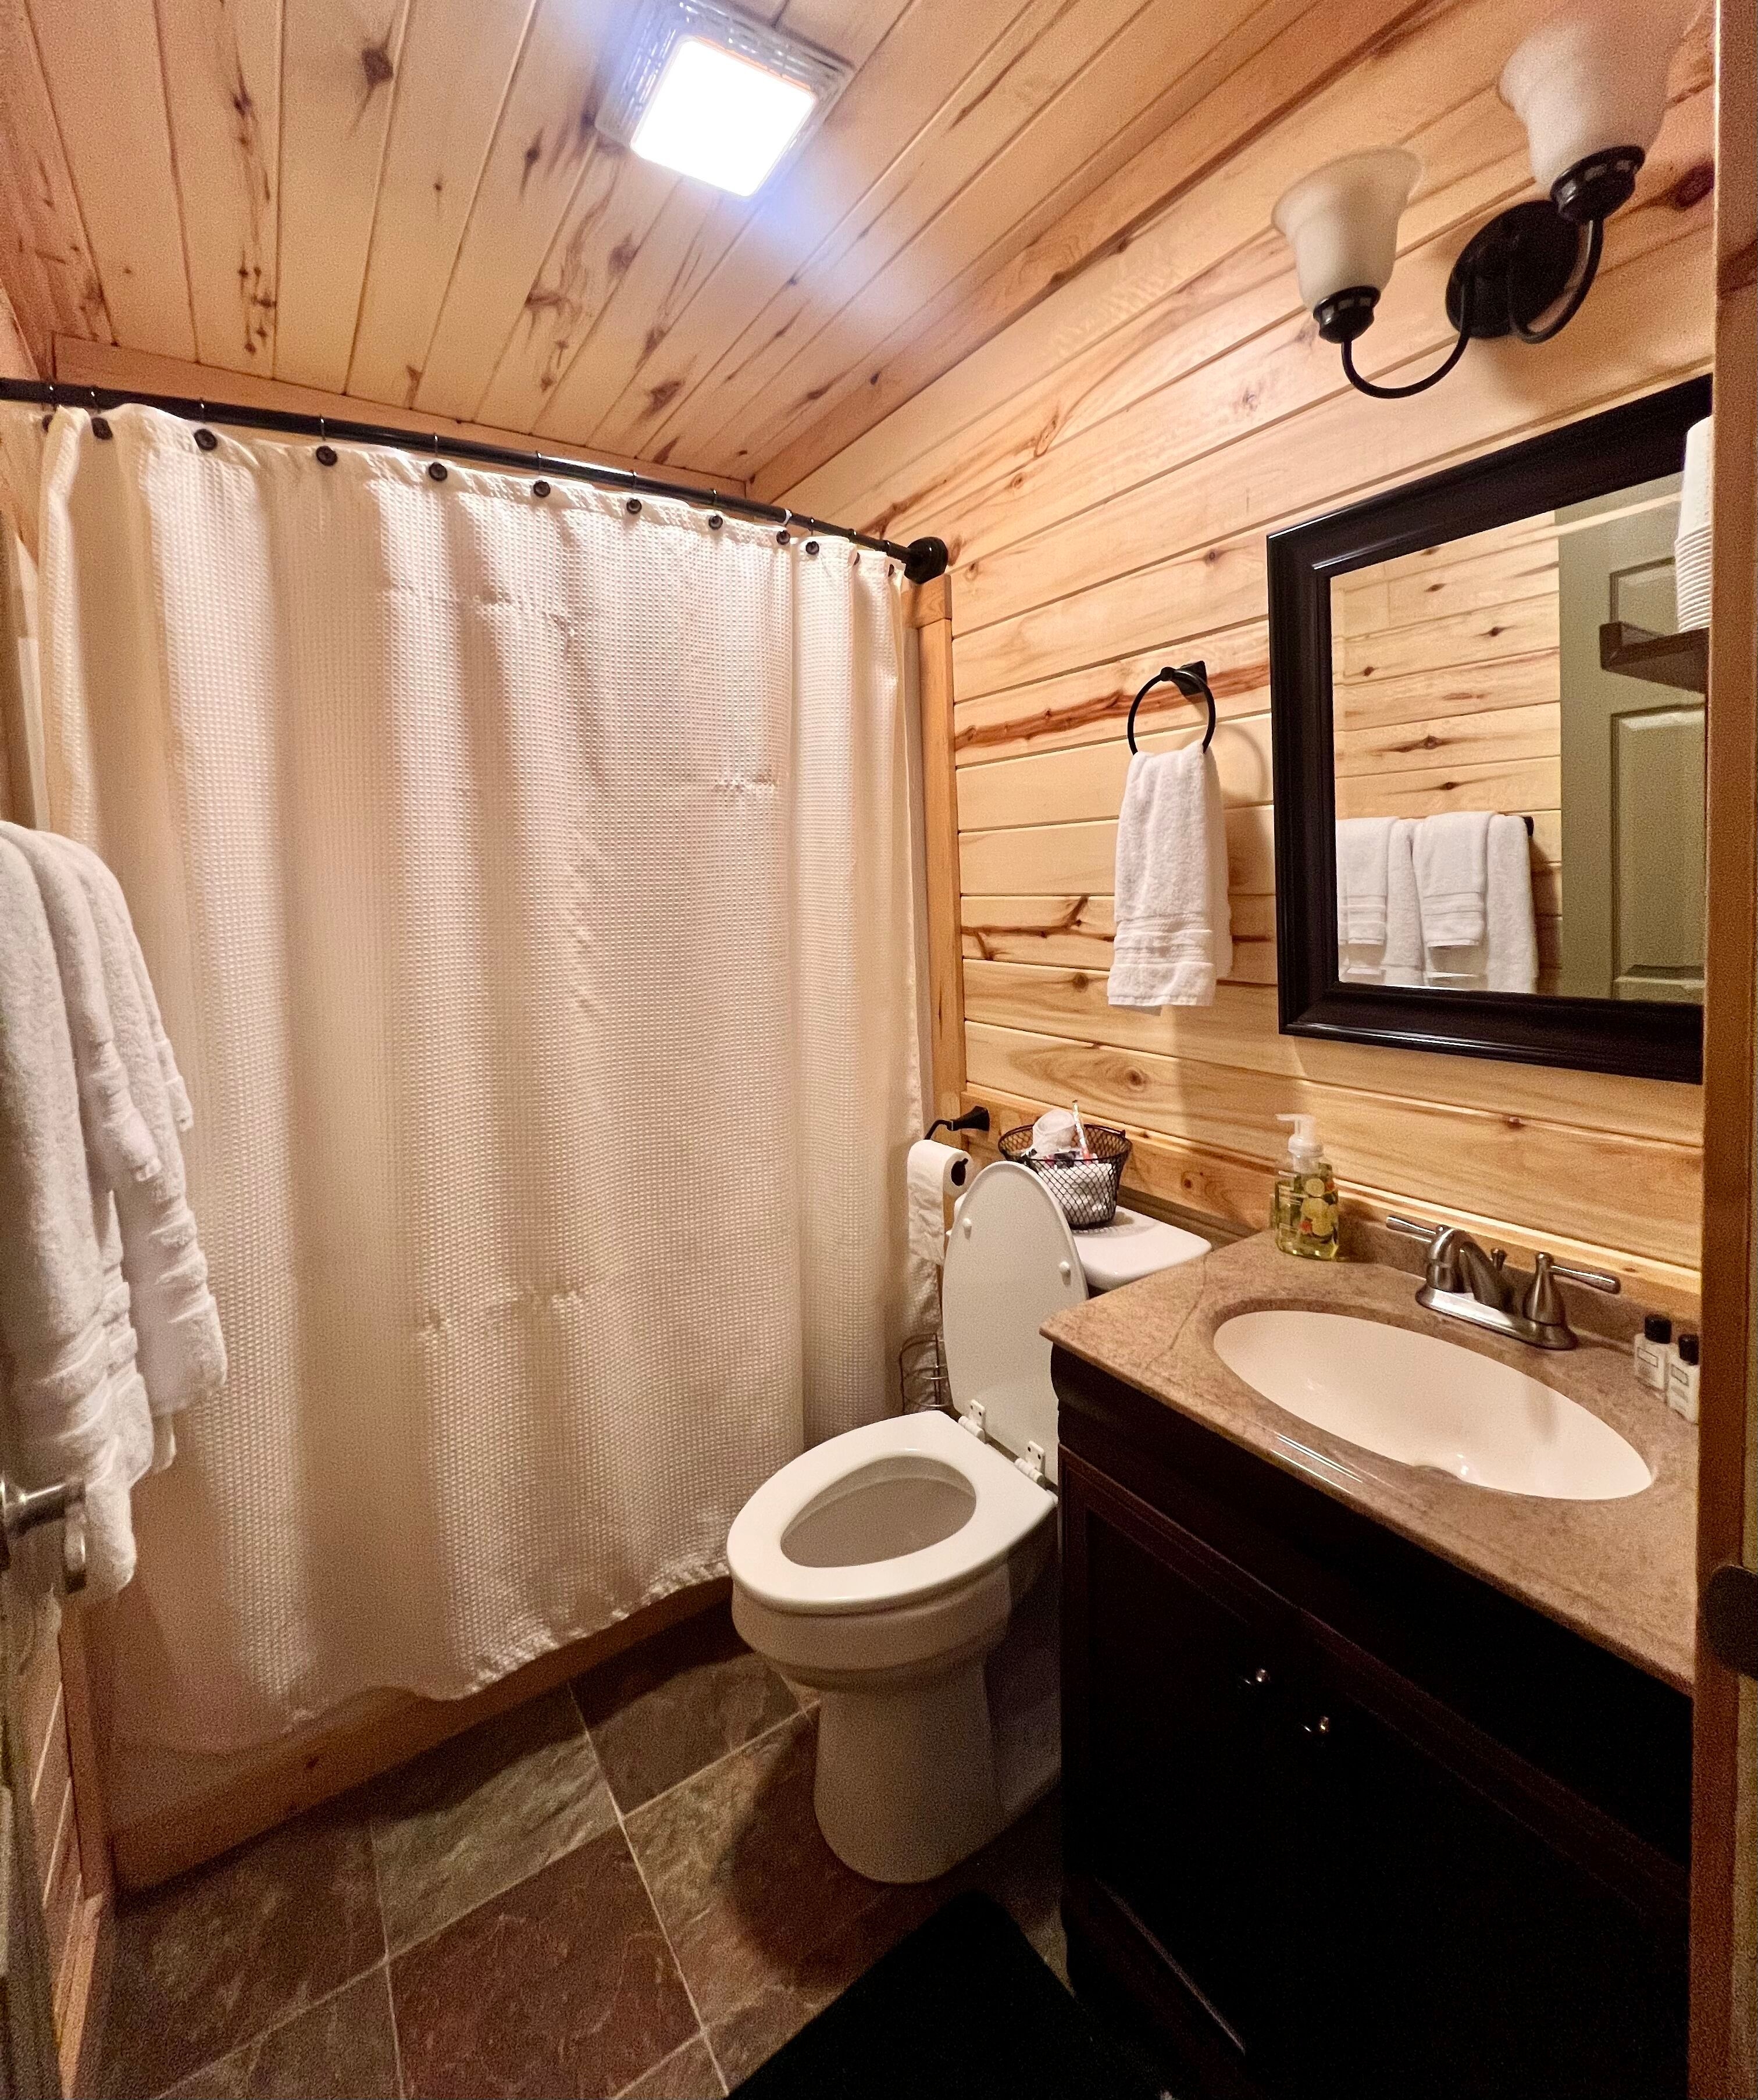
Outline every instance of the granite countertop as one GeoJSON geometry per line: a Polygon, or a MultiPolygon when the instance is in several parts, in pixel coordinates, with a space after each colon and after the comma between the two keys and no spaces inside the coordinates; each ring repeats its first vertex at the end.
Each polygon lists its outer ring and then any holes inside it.
{"type": "Polygon", "coordinates": [[[1311,1261],[1285,1255],[1266,1232],[1057,1314],[1042,1330],[1056,1345],[1154,1397],[1688,1693],[1694,1685],[1697,1432],[1636,1380],[1627,1343],[1584,1333],[1575,1352],[1542,1352],[1420,1308],[1414,1300],[1419,1277],[1376,1260],[1311,1261]],[[1655,1478],[1644,1493],[1616,1501],[1572,1502],[1486,1490],[1396,1463],[1290,1415],[1224,1366],[1211,1346],[1217,1327],[1234,1314],[1276,1307],[1353,1314],[1439,1337],[1539,1378],[1608,1423],[1641,1454],[1655,1478]]]}

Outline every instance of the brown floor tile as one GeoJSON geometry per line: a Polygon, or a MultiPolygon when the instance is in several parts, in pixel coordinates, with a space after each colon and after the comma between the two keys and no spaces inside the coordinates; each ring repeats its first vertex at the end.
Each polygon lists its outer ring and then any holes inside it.
{"type": "Polygon", "coordinates": [[[393,1952],[400,1951],[547,1865],[562,1854],[614,1827],[616,1812],[597,1760],[568,1691],[564,1686],[475,1727],[365,1789],[387,1940],[393,1952]]]}
{"type": "Polygon", "coordinates": [[[568,1853],[513,1889],[494,1897],[392,1962],[392,1989],[406,2089],[418,2100],[602,2100],[676,2051],[698,2031],[690,2003],[622,1834],[615,1829],[568,1853]]]}
{"type": "Polygon", "coordinates": [[[166,2100],[399,2100],[396,2051],[386,1972],[381,1966],[173,2088],[166,2100]]]}
{"type": "Polygon", "coordinates": [[[698,1615],[575,1680],[574,1689],[618,1803],[625,1815],[798,1710],[795,1700],[782,1679],[742,1643],[731,1623],[729,1608],[723,1605],[698,1615]]]}
{"type": "Polygon", "coordinates": [[[316,1811],[142,1897],[124,1899],[119,1913],[100,2089],[122,2100],[158,2093],[333,1992],[378,1961],[384,1952],[369,1842],[360,1817],[341,1811],[316,1811]]]}
{"type": "Polygon", "coordinates": [[[698,2037],[624,2090],[619,2100],[723,2100],[726,2091],[706,2044],[698,2037]]]}
{"type": "Polygon", "coordinates": [[[815,1742],[813,1720],[802,1715],[670,1792],[629,1818],[627,1830],[723,2069],[735,2080],[839,1992],[932,1906],[919,1890],[884,1887],[853,1873],[832,1855],[817,1828],[812,1799],[815,1742]],[[722,2054],[721,2027],[736,2018],[749,2038],[722,2054]]]}

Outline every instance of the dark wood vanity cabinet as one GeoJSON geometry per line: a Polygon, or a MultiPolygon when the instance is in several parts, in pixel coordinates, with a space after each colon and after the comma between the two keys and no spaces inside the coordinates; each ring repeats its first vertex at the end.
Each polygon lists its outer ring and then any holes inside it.
{"type": "Polygon", "coordinates": [[[1690,1702],[1681,1695],[1164,1406],[1059,1352],[1064,1602],[1065,1912],[1076,1988],[1126,2002],[1157,2032],[1180,2100],[1220,2096],[1660,2096],[1684,2091],[1690,1702]]]}

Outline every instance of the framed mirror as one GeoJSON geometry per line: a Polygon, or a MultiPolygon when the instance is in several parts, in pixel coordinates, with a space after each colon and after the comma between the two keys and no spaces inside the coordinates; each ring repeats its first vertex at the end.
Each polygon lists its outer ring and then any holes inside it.
{"type": "Polygon", "coordinates": [[[1273,536],[1268,540],[1280,1015],[1284,1032],[1687,1081],[1700,1079],[1704,922],[1703,798],[1707,638],[1690,529],[1696,488],[1685,488],[1686,432],[1710,413],[1708,378],[1685,383],[1273,536]]]}

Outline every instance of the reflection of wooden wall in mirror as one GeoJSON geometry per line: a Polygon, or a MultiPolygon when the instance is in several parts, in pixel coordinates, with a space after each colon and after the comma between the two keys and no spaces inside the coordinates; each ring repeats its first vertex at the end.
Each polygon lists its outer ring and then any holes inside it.
{"type": "Polygon", "coordinates": [[[1501,811],[1531,817],[1534,899],[1539,941],[1540,994],[1556,990],[1560,961],[1562,876],[1557,536],[1553,516],[1547,513],[1341,576],[1332,590],[1337,815],[1423,817],[1454,810],[1501,811]]]}

